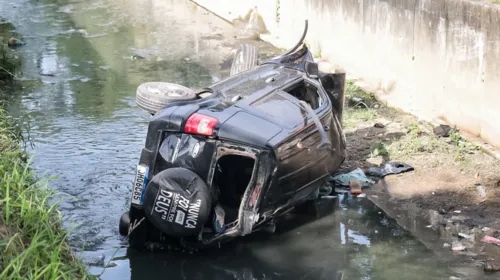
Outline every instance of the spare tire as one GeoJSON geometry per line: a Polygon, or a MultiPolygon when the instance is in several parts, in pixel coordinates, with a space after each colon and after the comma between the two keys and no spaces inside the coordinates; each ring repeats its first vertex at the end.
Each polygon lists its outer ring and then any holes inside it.
{"type": "Polygon", "coordinates": [[[195,173],[187,169],[181,168],[172,168],[162,171],[154,176],[147,185],[144,199],[145,215],[152,224],[165,234],[174,237],[185,237],[199,234],[209,217],[211,211],[212,201],[211,193],[203,180],[195,173]]]}
{"type": "Polygon", "coordinates": [[[231,76],[250,69],[257,65],[258,63],[259,52],[257,48],[251,45],[243,44],[237,50],[234,57],[231,68],[230,73],[231,76]]]}
{"type": "Polygon", "coordinates": [[[171,83],[159,82],[147,82],[149,83],[144,83],[138,86],[136,94],[136,102],[139,107],[147,111],[152,114],[155,114],[158,110],[162,108],[166,105],[173,102],[180,101],[184,101],[193,100],[197,98],[196,94],[193,90],[183,86],[171,83]]]}

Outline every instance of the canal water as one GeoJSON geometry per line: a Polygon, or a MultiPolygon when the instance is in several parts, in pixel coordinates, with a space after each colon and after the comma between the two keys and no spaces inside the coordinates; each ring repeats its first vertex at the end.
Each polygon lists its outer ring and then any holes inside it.
{"type": "MultiPolygon", "coordinates": [[[[71,232],[70,242],[77,254],[89,264],[90,271],[104,279],[384,279],[448,279],[453,275],[445,260],[440,259],[366,199],[347,196],[321,202],[319,216],[290,216],[278,224],[275,235],[260,233],[243,238],[213,251],[190,255],[179,253],[149,254],[128,250],[126,241],[118,235],[118,219],[126,208],[136,165],[145,137],[149,116],[135,105],[135,89],[141,83],[151,81],[170,81],[194,88],[202,87],[227,76],[234,49],[240,43],[245,41],[231,25],[186,0],[151,0],[147,1],[117,0],[0,0],[0,17],[14,25],[0,25],[3,36],[16,35],[27,44],[14,52],[25,61],[19,84],[4,96],[13,115],[29,117],[34,146],[29,149],[35,156],[33,166],[40,176],[57,176],[49,185],[56,190],[65,225],[71,232]]],[[[249,41],[268,55],[276,51],[264,42],[249,41]]]]}

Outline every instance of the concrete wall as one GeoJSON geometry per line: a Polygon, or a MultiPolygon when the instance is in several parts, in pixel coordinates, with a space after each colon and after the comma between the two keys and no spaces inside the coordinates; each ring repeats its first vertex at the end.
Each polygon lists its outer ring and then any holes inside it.
{"type": "Polygon", "coordinates": [[[195,0],[193,1],[230,21],[245,14],[254,6],[262,16],[270,33],[260,37],[280,47],[289,47],[299,38],[305,19],[309,20],[309,34],[307,39],[314,53],[329,61],[332,66],[344,68],[350,74],[363,78],[380,99],[386,101],[388,105],[400,108],[425,120],[443,119],[469,133],[481,137],[491,144],[500,147],[500,123],[497,119],[500,103],[500,7],[486,2],[463,0],[231,0],[195,0]]]}

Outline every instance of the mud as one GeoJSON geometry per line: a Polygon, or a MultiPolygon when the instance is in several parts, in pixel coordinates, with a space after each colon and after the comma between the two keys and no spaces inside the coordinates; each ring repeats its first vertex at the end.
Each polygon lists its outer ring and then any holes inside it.
{"type": "MultiPolygon", "coordinates": [[[[348,161],[343,168],[343,172],[359,167],[366,169],[389,161],[402,161],[414,167],[414,171],[397,175],[389,175],[375,185],[365,190],[367,197],[408,230],[429,248],[439,255],[467,265],[471,279],[482,279],[489,276],[482,271],[485,261],[491,259],[500,259],[500,247],[492,244],[486,244],[480,241],[486,234],[494,236],[500,227],[500,220],[497,213],[500,213],[500,176],[497,171],[500,170],[500,163],[497,159],[475,147],[457,133],[447,138],[438,138],[433,132],[433,126],[419,121],[412,116],[382,106],[373,113],[368,120],[358,111],[363,109],[349,109],[351,114],[346,117],[352,127],[346,132],[349,155],[348,161]],[[466,248],[455,252],[443,244],[452,244],[457,241],[466,248]],[[374,156],[374,150],[382,146],[382,155],[374,156]],[[485,197],[477,189],[477,185],[483,185],[485,192],[485,197]],[[471,234],[471,239],[459,237],[459,234],[466,236],[471,234]]],[[[351,94],[360,95],[351,88],[351,94]]]]}

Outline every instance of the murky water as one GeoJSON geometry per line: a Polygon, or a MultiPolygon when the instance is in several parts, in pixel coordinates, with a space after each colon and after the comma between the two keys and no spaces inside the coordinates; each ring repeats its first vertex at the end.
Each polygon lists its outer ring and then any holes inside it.
{"type": "MultiPolygon", "coordinates": [[[[102,274],[102,279],[356,279],[448,279],[451,274],[447,266],[407,232],[403,230],[365,199],[342,198],[338,200],[325,200],[321,203],[322,215],[317,217],[292,216],[278,225],[278,232],[273,235],[260,234],[247,237],[215,251],[193,255],[173,254],[154,255],[128,252],[125,240],[118,235],[118,217],[125,211],[135,167],[144,141],[149,115],[135,106],[135,89],[140,83],[150,81],[171,81],[191,87],[200,87],[227,76],[232,51],[239,41],[234,38],[236,32],[230,25],[188,1],[178,0],[133,1],[129,0],[31,1],[0,0],[0,16],[13,23],[17,32],[28,45],[15,51],[24,58],[23,88],[10,92],[8,99],[13,114],[30,115],[35,146],[32,151],[36,157],[33,165],[39,173],[59,177],[49,183],[63,200],[60,206],[67,227],[71,229],[71,244],[87,259],[105,254],[105,263],[113,266],[104,270],[101,264],[90,266],[92,273],[102,274]],[[130,59],[134,55],[140,55],[146,59],[130,59]]],[[[267,52],[273,52],[269,46],[259,43],[267,52]]]]}

